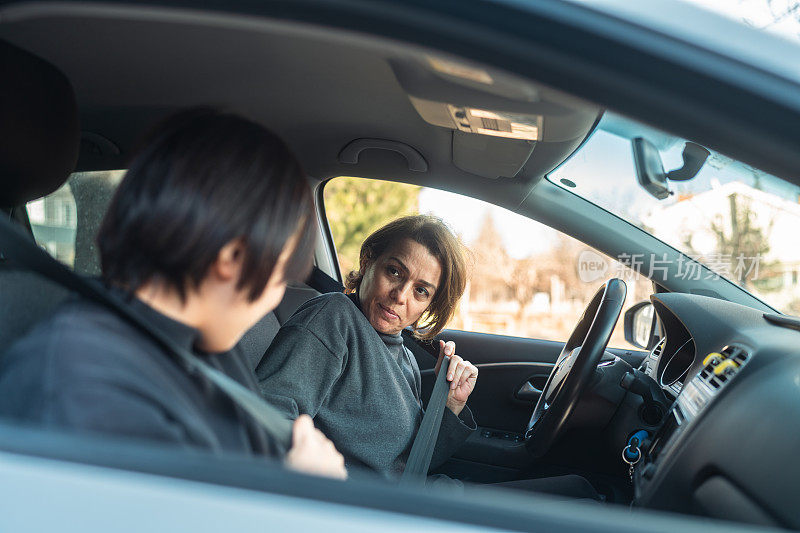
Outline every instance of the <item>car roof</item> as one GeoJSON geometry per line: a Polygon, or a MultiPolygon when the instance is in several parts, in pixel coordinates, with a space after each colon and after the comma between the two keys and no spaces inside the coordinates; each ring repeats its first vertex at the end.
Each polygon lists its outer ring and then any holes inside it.
{"type": "Polygon", "coordinates": [[[800,53],[800,44],[764,30],[698,7],[687,0],[649,0],[645,2],[632,2],[624,0],[565,0],[595,11],[619,18],[653,32],[671,36],[721,55],[755,66],[762,70],[800,84],[800,64],[796,59],[800,53]]]}

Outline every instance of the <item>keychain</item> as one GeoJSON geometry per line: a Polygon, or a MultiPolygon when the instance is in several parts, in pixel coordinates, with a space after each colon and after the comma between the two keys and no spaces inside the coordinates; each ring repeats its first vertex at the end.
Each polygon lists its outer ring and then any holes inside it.
{"type": "Polygon", "coordinates": [[[622,454],[623,461],[630,465],[629,468],[629,477],[632,484],[633,482],[634,467],[641,459],[642,453],[638,446],[638,439],[636,439],[630,444],[629,444],[623,449],[622,454]],[[635,457],[633,459],[629,459],[629,454],[635,457]]]}
{"type": "Polygon", "coordinates": [[[622,460],[629,465],[629,476],[631,483],[633,483],[634,471],[634,466],[641,460],[643,455],[639,446],[643,441],[645,439],[649,437],[649,433],[644,430],[640,430],[632,435],[629,439],[626,447],[622,451],[622,460]]]}

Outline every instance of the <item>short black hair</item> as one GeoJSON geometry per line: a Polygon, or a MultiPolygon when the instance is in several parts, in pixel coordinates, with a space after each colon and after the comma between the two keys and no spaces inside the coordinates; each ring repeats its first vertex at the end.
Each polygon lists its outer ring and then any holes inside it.
{"type": "Polygon", "coordinates": [[[282,251],[294,234],[299,236],[285,269],[288,278],[301,281],[310,272],[316,235],[311,192],[300,164],[283,141],[260,124],[230,112],[203,106],[179,112],[162,121],[146,136],[111,202],[98,234],[98,241],[104,281],[133,293],[149,280],[159,280],[175,288],[185,301],[187,287],[199,286],[224,245],[240,238],[247,249],[238,288],[249,290],[248,298],[253,301],[263,292],[282,251]]]}

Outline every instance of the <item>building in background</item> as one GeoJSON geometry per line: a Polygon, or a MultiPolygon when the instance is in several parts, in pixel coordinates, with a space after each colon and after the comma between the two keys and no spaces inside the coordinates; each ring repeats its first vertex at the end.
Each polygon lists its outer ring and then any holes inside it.
{"type": "Polygon", "coordinates": [[[654,235],[665,240],[677,233],[691,254],[702,257],[703,262],[721,275],[733,281],[777,307],[791,312],[800,313],[800,249],[797,245],[800,225],[800,203],[795,199],[783,198],[735,180],[697,194],[680,196],[673,204],[655,206],[644,223],[653,230],[654,235]]]}

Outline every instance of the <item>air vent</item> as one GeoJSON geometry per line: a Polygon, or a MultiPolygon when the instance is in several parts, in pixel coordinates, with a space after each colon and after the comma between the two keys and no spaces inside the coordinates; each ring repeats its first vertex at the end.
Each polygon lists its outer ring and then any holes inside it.
{"type": "Polygon", "coordinates": [[[707,355],[703,362],[704,366],[700,374],[700,380],[708,385],[709,389],[713,392],[717,392],[728,382],[733,378],[749,359],[749,353],[740,347],[734,346],[728,346],[719,352],[713,352],[707,355]]]}
{"type": "Polygon", "coordinates": [[[666,337],[659,342],[657,344],[654,348],[651,354],[652,359],[653,358],[659,358],[663,350],[666,343],[666,337]]]}
{"type": "Polygon", "coordinates": [[[656,379],[656,369],[658,365],[658,362],[666,343],[666,338],[664,337],[656,343],[656,346],[652,350],[648,359],[643,360],[642,367],[644,372],[654,379],[656,379]]]}

